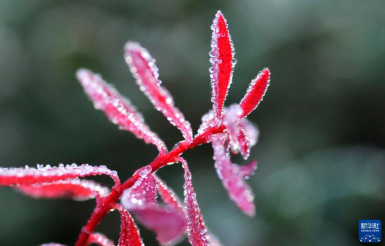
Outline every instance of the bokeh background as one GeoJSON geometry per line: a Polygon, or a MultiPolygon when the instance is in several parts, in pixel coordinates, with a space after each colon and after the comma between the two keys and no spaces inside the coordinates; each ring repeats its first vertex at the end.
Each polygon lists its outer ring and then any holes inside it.
{"type": "MultiPolygon", "coordinates": [[[[181,0],[177,1],[79,0],[54,1],[48,0],[0,0],[0,166],[70,163],[104,165],[119,172],[121,179],[125,180],[138,168],[150,162],[157,154],[157,150],[126,132],[120,131],[92,106],[73,75],[80,66],[102,74],[107,81],[112,83],[138,107],[153,130],[171,147],[182,137],[139,91],[123,60],[123,46],[127,40],[139,41],[156,58],[163,84],[172,94],[176,102],[196,131],[203,115],[210,109],[209,57],[212,21],[218,8],[225,14],[235,46],[237,59],[232,86],[226,104],[239,102],[252,78],[266,66],[272,71],[271,85],[263,102],[249,118],[259,126],[261,133],[258,145],[252,150],[251,158],[259,160],[259,169],[249,181],[256,195],[257,213],[253,219],[243,215],[228,198],[213,168],[212,149],[207,144],[184,154],[191,167],[198,200],[209,228],[227,246],[277,245],[358,245],[358,221],[362,219],[379,219],[385,222],[385,80],[385,2],[380,0],[363,1],[359,0],[273,0],[203,1],[181,0]]],[[[37,200],[26,197],[9,188],[0,188],[0,246],[35,245],[52,241],[73,245],[81,228],[90,216],[95,201],[77,202],[64,200],[37,200]]],[[[180,164],[160,169],[159,174],[182,196],[183,177],[180,164]]],[[[110,213],[97,229],[117,242],[120,222],[118,213],[110,213]]],[[[140,228],[146,245],[157,245],[153,232],[140,228]]],[[[110,179],[96,178],[101,182],[111,186],[110,179]]],[[[240,156],[234,156],[233,162],[245,163],[240,156]]],[[[185,239],[181,245],[189,245],[185,239]]]]}

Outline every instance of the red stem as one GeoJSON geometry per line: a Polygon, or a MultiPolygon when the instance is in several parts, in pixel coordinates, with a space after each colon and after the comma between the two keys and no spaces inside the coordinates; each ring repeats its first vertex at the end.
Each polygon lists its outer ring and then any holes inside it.
{"type": "MultiPolygon", "coordinates": [[[[89,237],[93,232],[104,217],[110,210],[114,209],[114,206],[121,196],[124,190],[130,188],[137,181],[140,176],[137,174],[135,174],[124,183],[121,185],[115,185],[109,195],[98,203],[86,225],[82,229],[75,246],[87,246],[87,244],[89,237]]],[[[185,140],[181,142],[169,152],[163,155],[158,156],[148,165],[152,167],[152,172],[155,172],[161,168],[169,163],[177,162],[178,156],[187,150],[208,142],[211,135],[223,132],[225,128],[222,124],[221,126],[211,128],[202,134],[194,138],[190,143],[185,140]]]]}

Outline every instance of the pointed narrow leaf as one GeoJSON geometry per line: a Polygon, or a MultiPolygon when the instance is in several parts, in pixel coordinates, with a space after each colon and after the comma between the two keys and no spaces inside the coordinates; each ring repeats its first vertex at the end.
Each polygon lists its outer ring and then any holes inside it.
{"type": "Polygon", "coordinates": [[[220,178],[225,188],[228,192],[229,196],[243,212],[250,216],[253,216],[255,212],[255,208],[253,202],[254,196],[249,186],[245,182],[241,174],[234,166],[231,162],[230,158],[224,145],[227,140],[226,134],[217,134],[212,137],[212,141],[214,152],[215,167],[220,178]]]}
{"type": "Polygon", "coordinates": [[[255,171],[257,168],[257,161],[251,161],[249,164],[240,166],[240,165],[233,164],[243,178],[247,178],[252,175],[253,175],[255,171]]]}
{"type": "Polygon", "coordinates": [[[157,235],[157,239],[161,244],[168,245],[172,244],[177,241],[182,236],[186,229],[187,224],[183,210],[178,209],[174,207],[166,207],[158,205],[156,199],[156,182],[154,176],[151,172],[150,167],[145,167],[138,171],[141,176],[131,189],[125,191],[121,199],[124,206],[135,215],[136,220],[138,221],[146,227],[154,231],[157,235]]]}
{"type": "Polygon", "coordinates": [[[192,175],[188,167],[187,163],[184,159],[180,157],[179,159],[183,166],[185,173],[184,175],[185,181],[184,187],[186,212],[188,223],[188,235],[189,241],[192,246],[204,246],[208,245],[206,233],[208,233],[198,204],[192,183],[192,175]]]}
{"type": "Polygon", "coordinates": [[[255,145],[257,143],[259,135],[259,131],[256,125],[251,122],[246,118],[244,118],[240,120],[239,125],[244,131],[247,138],[249,140],[250,146],[251,147],[255,145]]]}
{"type": "Polygon", "coordinates": [[[114,246],[114,245],[113,241],[109,240],[106,236],[100,233],[94,233],[90,235],[87,244],[88,242],[88,245],[92,244],[96,244],[100,246],[114,246]]]}
{"type": "Polygon", "coordinates": [[[99,197],[103,197],[108,196],[109,192],[108,188],[102,186],[92,181],[75,179],[74,180],[58,181],[50,183],[37,184],[27,185],[22,185],[15,188],[25,194],[31,196],[35,198],[71,198],[77,200],[86,200],[92,198],[99,197]]]}
{"type": "Polygon", "coordinates": [[[235,65],[236,61],[234,58],[234,53],[235,55],[233,44],[227,27],[227,23],[222,13],[218,11],[211,27],[213,31],[211,45],[212,49],[210,53],[212,67],[210,68],[210,72],[212,91],[212,100],[214,104],[213,107],[215,111],[217,119],[221,119],[222,115],[223,107],[232,78],[233,69],[235,65]]]}
{"type": "Polygon", "coordinates": [[[119,126],[120,129],[132,132],[137,138],[143,139],[146,143],[150,143],[156,146],[161,154],[166,152],[166,147],[162,140],[160,140],[158,136],[149,129],[140,113],[136,111],[135,107],[131,105],[130,101],[119,94],[112,86],[108,84],[99,76],[86,69],[80,69],[77,73],[77,77],[90,99],[94,102],[95,108],[102,110],[106,115],[110,121],[119,126]]]}
{"type": "Polygon", "coordinates": [[[239,133],[237,137],[237,140],[239,144],[239,148],[240,152],[245,160],[248,159],[250,152],[250,150],[251,146],[249,141],[246,135],[245,136],[245,132],[241,127],[239,130],[239,133]]]}
{"type": "Polygon", "coordinates": [[[167,205],[180,211],[182,214],[185,213],[183,204],[182,203],[173,190],[167,186],[165,182],[158,177],[158,176],[154,174],[155,179],[156,179],[158,191],[162,199],[167,205]]]}
{"type": "Polygon", "coordinates": [[[224,118],[223,123],[226,127],[228,133],[230,137],[230,147],[233,153],[236,154],[240,152],[242,152],[241,153],[246,160],[249,154],[250,145],[246,137],[244,132],[242,130],[239,125],[240,118],[239,117],[242,113],[243,112],[239,105],[235,104],[233,104],[227,109],[226,109],[224,118]]]}
{"type": "Polygon", "coordinates": [[[119,246],[144,246],[144,245],[140,236],[139,231],[134,221],[131,216],[125,208],[119,204],[116,204],[115,207],[120,213],[121,217],[121,225],[119,241],[119,246]]]}
{"type": "Polygon", "coordinates": [[[269,85],[270,77],[270,73],[269,69],[265,68],[265,69],[261,71],[255,79],[251,81],[251,82],[243,99],[241,100],[240,105],[243,110],[243,115],[242,113],[241,118],[245,117],[253,111],[259,104],[266,92],[269,85]]]}
{"type": "Polygon", "coordinates": [[[184,116],[179,109],[174,106],[174,102],[172,97],[168,91],[164,87],[160,86],[161,82],[158,79],[158,69],[155,64],[155,60],[151,56],[148,51],[135,42],[128,42],[125,47],[125,59],[130,68],[130,70],[133,74],[140,88],[152,102],[156,109],[162,112],[170,122],[180,130],[187,141],[192,141],[192,130],[189,122],[185,120],[184,116]]]}
{"type": "Polygon", "coordinates": [[[61,164],[57,167],[52,167],[49,165],[45,166],[37,164],[37,168],[31,168],[27,166],[24,168],[0,168],[0,186],[23,185],[27,185],[37,183],[44,183],[77,178],[81,177],[101,175],[108,175],[114,180],[115,184],[120,184],[116,171],[112,171],[104,166],[92,166],[85,164],[78,166],[75,164],[69,165],[65,165],[61,164]]]}

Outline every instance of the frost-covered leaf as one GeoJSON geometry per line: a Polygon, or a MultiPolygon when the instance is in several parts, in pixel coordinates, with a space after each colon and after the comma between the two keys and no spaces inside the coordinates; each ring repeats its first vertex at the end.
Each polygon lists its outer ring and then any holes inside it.
{"type": "Polygon", "coordinates": [[[198,136],[202,134],[211,128],[215,127],[220,125],[222,120],[220,120],[216,119],[215,111],[214,110],[210,110],[209,112],[202,116],[202,122],[198,130],[198,134],[196,135],[198,136]]]}
{"type": "Polygon", "coordinates": [[[139,178],[131,189],[125,191],[121,199],[122,203],[129,211],[133,213],[137,221],[138,221],[149,229],[155,231],[158,241],[163,244],[168,245],[172,244],[177,241],[182,236],[186,229],[186,219],[183,210],[174,206],[161,206],[157,204],[157,183],[154,176],[151,172],[150,166],[137,170],[141,177],[139,178]]]}
{"type": "Polygon", "coordinates": [[[188,224],[188,236],[190,244],[194,246],[203,246],[208,245],[207,238],[206,234],[207,230],[198,204],[192,183],[192,175],[188,167],[187,163],[184,159],[180,157],[179,159],[181,162],[185,171],[184,175],[185,181],[184,188],[185,200],[186,212],[188,224]]]}
{"type": "Polygon", "coordinates": [[[119,241],[119,246],[144,246],[144,245],[140,236],[139,231],[134,221],[131,216],[125,208],[119,204],[116,204],[115,207],[120,213],[121,217],[121,225],[119,241]]]}
{"type": "Polygon", "coordinates": [[[210,62],[212,63],[212,67],[210,68],[210,72],[212,91],[212,102],[214,103],[213,107],[215,111],[217,119],[221,119],[222,115],[223,107],[232,78],[233,69],[235,65],[236,61],[234,58],[234,53],[235,55],[233,44],[227,26],[226,20],[223,15],[220,11],[218,11],[211,27],[213,31],[211,45],[212,49],[210,53],[210,62]]]}
{"type": "Polygon", "coordinates": [[[81,177],[101,175],[108,175],[114,180],[115,184],[120,184],[116,171],[112,171],[104,166],[92,166],[85,164],[78,166],[76,164],[66,165],[61,164],[57,167],[52,167],[49,165],[44,166],[38,164],[36,168],[31,168],[27,166],[24,168],[0,168],[0,186],[23,185],[27,185],[37,183],[45,183],[77,178],[81,177]]]}
{"type": "Polygon", "coordinates": [[[158,176],[154,174],[157,184],[157,190],[165,204],[166,204],[171,207],[181,211],[181,213],[185,213],[184,208],[184,206],[173,190],[167,186],[165,182],[158,177],[158,176]]]}
{"type": "Polygon", "coordinates": [[[249,164],[240,166],[241,165],[233,164],[238,171],[241,175],[242,177],[247,179],[249,176],[253,175],[255,171],[257,168],[257,161],[251,161],[249,164]]]}
{"type": "Polygon", "coordinates": [[[190,123],[185,120],[184,116],[179,109],[174,106],[174,100],[168,91],[160,85],[161,81],[159,79],[158,69],[155,64],[155,59],[152,58],[148,51],[135,42],[128,42],[125,47],[125,59],[139,86],[141,91],[143,91],[153,104],[157,110],[161,111],[172,124],[180,130],[187,141],[192,141],[192,131],[190,123]]]}
{"type": "Polygon", "coordinates": [[[151,168],[149,165],[138,170],[136,173],[140,174],[140,177],[130,189],[124,191],[121,199],[122,203],[126,208],[130,210],[131,208],[138,207],[146,207],[157,204],[157,198],[156,183],[155,179],[151,173],[151,168]]]}
{"type": "Polygon", "coordinates": [[[131,105],[130,101],[119,94],[112,86],[108,84],[99,76],[86,69],[80,69],[77,73],[77,77],[91,100],[94,104],[95,108],[103,111],[109,119],[110,121],[119,126],[120,129],[130,131],[137,137],[144,140],[146,143],[150,143],[156,146],[161,154],[166,152],[166,147],[162,140],[154,133],[152,132],[146,124],[141,114],[136,111],[135,107],[131,105]]]}
{"type": "Polygon", "coordinates": [[[101,197],[108,196],[109,192],[108,188],[102,186],[92,181],[86,180],[75,179],[71,180],[62,180],[54,182],[48,183],[16,186],[16,189],[29,196],[36,198],[71,198],[77,200],[84,200],[97,197],[95,196],[101,197]]]}
{"type": "Polygon", "coordinates": [[[239,150],[242,155],[244,159],[247,159],[249,157],[251,145],[246,135],[244,130],[241,128],[240,127],[239,132],[237,138],[237,139],[239,146],[239,150]]]}
{"type": "Polygon", "coordinates": [[[240,120],[239,124],[240,128],[244,130],[246,136],[249,141],[250,145],[250,147],[254,146],[257,143],[259,135],[259,131],[256,125],[249,121],[248,119],[244,118],[240,120]]]}
{"type": "Polygon", "coordinates": [[[253,216],[255,212],[255,208],[253,202],[254,196],[250,188],[243,179],[242,175],[232,163],[231,164],[230,158],[224,145],[227,140],[227,136],[224,134],[217,134],[212,137],[212,143],[214,151],[215,168],[216,168],[218,175],[222,182],[230,197],[243,212],[250,216],[253,216]]]}
{"type": "Polygon", "coordinates": [[[89,237],[87,244],[89,245],[92,244],[96,244],[100,246],[114,246],[114,244],[112,240],[110,240],[104,235],[100,233],[92,233],[89,237]]]}
{"type": "Polygon", "coordinates": [[[133,213],[136,220],[147,228],[154,231],[157,235],[157,239],[161,244],[166,245],[170,245],[175,243],[179,241],[180,237],[184,234],[187,225],[185,215],[178,210],[168,207],[151,205],[147,207],[134,207],[129,210],[133,213]]]}
{"type": "Polygon", "coordinates": [[[240,107],[243,109],[243,113],[241,116],[241,118],[245,117],[255,109],[263,98],[266,92],[269,85],[270,77],[270,73],[269,69],[266,68],[260,72],[254,80],[252,80],[243,99],[242,99],[240,103],[240,107]]]}

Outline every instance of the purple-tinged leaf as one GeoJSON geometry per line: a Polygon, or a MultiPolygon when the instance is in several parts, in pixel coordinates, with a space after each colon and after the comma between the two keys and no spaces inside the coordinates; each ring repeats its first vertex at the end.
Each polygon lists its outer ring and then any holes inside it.
{"type": "Polygon", "coordinates": [[[180,211],[183,215],[185,213],[184,208],[184,206],[178,197],[173,190],[166,185],[164,181],[160,179],[157,175],[154,174],[157,184],[157,190],[165,204],[166,204],[172,208],[176,208],[175,209],[180,211]]]}
{"type": "Polygon", "coordinates": [[[240,120],[239,124],[240,128],[244,130],[246,136],[249,141],[250,145],[250,147],[254,146],[257,143],[259,135],[259,131],[256,125],[249,121],[248,119],[244,118],[240,120]]]}
{"type": "Polygon", "coordinates": [[[100,233],[92,233],[89,237],[87,244],[89,245],[92,244],[96,244],[100,246],[114,246],[114,245],[113,241],[109,240],[106,236],[100,233]]]}
{"type": "Polygon", "coordinates": [[[230,137],[230,148],[234,154],[241,153],[244,159],[248,158],[250,151],[251,145],[245,132],[240,125],[240,116],[243,112],[239,105],[233,103],[229,108],[225,110],[225,114],[223,122],[224,126],[225,125],[230,137]]]}
{"type": "Polygon", "coordinates": [[[125,208],[119,204],[115,204],[115,208],[120,212],[121,218],[121,225],[119,241],[119,246],[144,246],[144,245],[140,236],[139,231],[134,221],[131,216],[125,208]]]}
{"type": "Polygon", "coordinates": [[[237,139],[239,146],[239,150],[245,160],[248,159],[250,152],[250,150],[251,146],[249,141],[246,135],[244,130],[241,127],[239,130],[239,135],[238,133],[237,139]]]}
{"type": "Polygon", "coordinates": [[[230,147],[234,154],[238,153],[240,149],[240,144],[238,140],[240,136],[239,135],[241,134],[239,126],[239,122],[240,118],[238,117],[242,114],[242,110],[239,105],[235,104],[233,104],[227,109],[225,111],[223,122],[224,126],[225,125],[230,138],[230,147]]]}
{"type": "Polygon", "coordinates": [[[233,44],[228,30],[226,21],[222,13],[218,11],[211,27],[213,31],[211,45],[212,49],[210,53],[210,62],[212,63],[212,67],[210,68],[210,72],[212,91],[212,102],[214,103],[213,107],[215,111],[216,117],[218,119],[222,119],[223,107],[232,78],[233,69],[237,61],[234,58],[234,53],[235,55],[233,44]]]}
{"type": "Polygon", "coordinates": [[[124,192],[121,200],[123,205],[134,214],[137,221],[138,221],[146,227],[156,232],[158,241],[165,245],[170,245],[179,240],[185,231],[187,224],[184,213],[180,208],[172,207],[159,206],[156,201],[157,191],[157,183],[154,176],[151,172],[151,168],[148,166],[137,171],[141,176],[136,182],[132,188],[124,192]]]}
{"type": "Polygon", "coordinates": [[[249,164],[240,166],[241,165],[233,164],[243,178],[247,179],[249,176],[253,175],[255,171],[257,168],[257,161],[251,161],[249,164]]]}
{"type": "Polygon", "coordinates": [[[112,86],[108,84],[99,76],[86,69],[80,69],[77,73],[77,77],[91,100],[94,104],[95,108],[103,111],[109,119],[110,121],[119,126],[120,129],[132,132],[137,138],[143,139],[146,143],[150,143],[156,146],[161,154],[166,152],[166,147],[164,143],[156,134],[152,132],[146,124],[141,114],[136,111],[135,107],[131,105],[130,101],[119,94],[112,86]]]}
{"type": "Polygon", "coordinates": [[[189,241],[192,246],[204,246],[208,245],[206,233],[208,233],[198,204],[192,183],[192,175],[190,171],[187,163],[184,159],[180,157],[179,159],[183,165],[185,182],[184,187],[185,200],[186,212],[188,224],[188,235],[189,241]]]}
{"type": "Polygon", "coordinates": [[[157,198],[156,183],[155,179],[151,173],[151,166],[146,166],[135,172],[141,176],[130,189],[124,191],[121,200],[123,205],[128,209],[134,208],[141,207],[145,208],[152,205],[157,205],[157,198]]]}
{"type": "Polygon", "coordinates": [[[146,207],[134,207],[129,210],[133,213],[136,220],[147,228],[154,231],[157,236],[157,240],[163,245],[172,245],[179,241],[183,235],[186,230],[187,226],[187,222],[184,214],[174,208],[152,205],[146,207]]]}
{"type": "Polygon", "coordinates": [[[108,188],[102,186],[92,181],[86,180],[74,179],[72,180],[59,181],[48,183],[39,184],[25,185],[17,186],[16,189],[29,196],[36,198],[71,198],[77,200],[86,200],[92,198],[99,197],[103,197],[108,196],[109,192],[108,188]]]}
{"type": "Polygon", "coordinates": [[[171,123],[181,131],[185,139],[189,142],[192,140],[192,131],[190,123],[185,120],[184,116],[179,109],[174,106],[174,101],[171,95],[165,88],[161,86],[161,82],[158,78],[158,69],[155,64],[155,59],[152,58],[148,51],[135,42],[128,42],[125,47],[125,59],[139,86],[141,91],[143,91],[153,104],[157,110],[161,111],[171,123]]]}
{"type": "Polygon", "coordinates": [[[85,164],[78,166],[75,164],[69,165],[65,165],[61,164],[57,167],[52,167],[49,165],[44,166],[38,164],[36,168],[31,168],[27,166],[24,168],[0,168],[0,186],[27,185],[37,183],[45,183],[77,178],[81,177],[101,175],[108,175],[114,180],[115,184],[120,184],[116,171],[112,171],[104,166],[92,166],[85,164]]]}
{"type": "Polygon", "coordinates": [[[259,104],[266,92],[269,85],[270,77],[270,73],[269,69],[265,68],[265,69],[261,71],[255,79],[251,81],[251,82],[244,97],[240,102],[240,106],[243,110],[243,115],[242,113],[241,118],[245,117],[253,111],[259,104]]]}
{"type": "Polygon", "coordinates": [[[250,188],[243,179],[242,175],[234,166],[231,162],[227,150],[224,145],[227,140],[227,136],[224,134],[217,134],[212,137],[212,141],[214,152],[215,167],[217,171],[218,175],[222,182],[230,197],[243,212],[252,217],[255,213],[255,208],[253,202],[254,196],[250,188]]]}

